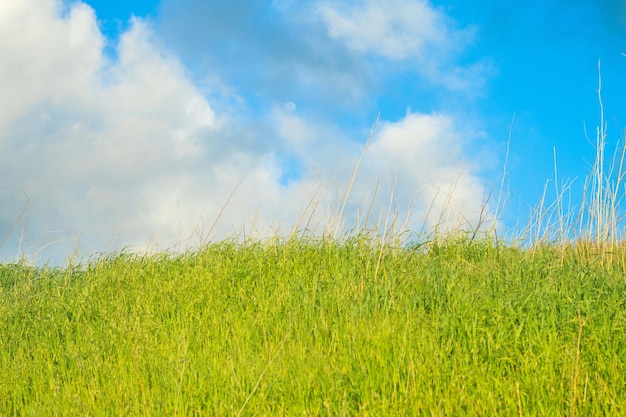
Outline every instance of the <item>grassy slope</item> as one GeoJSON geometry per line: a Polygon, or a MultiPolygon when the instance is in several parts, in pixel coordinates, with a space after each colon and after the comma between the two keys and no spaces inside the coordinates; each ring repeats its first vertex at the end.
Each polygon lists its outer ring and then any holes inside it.
{"type": "Polygon", "coordinates": [[[142,257],[122,255],[92,261],[87,267],[57,270],[33,269],[18,265],[0,265],[0,415],[21,415],[294,415],[577,415],[626,413],[626,284],[624,279],[625,249],[601,256],[580,248],[563,250],[550,247],[532,251],[498,248],[486,243],[452,242],[430,246],[428,251],[387,248],[382,253],[364,239],[340,243],[297,240],[241,245],[228,242],[210,245],[195,255],[142,257]]]}

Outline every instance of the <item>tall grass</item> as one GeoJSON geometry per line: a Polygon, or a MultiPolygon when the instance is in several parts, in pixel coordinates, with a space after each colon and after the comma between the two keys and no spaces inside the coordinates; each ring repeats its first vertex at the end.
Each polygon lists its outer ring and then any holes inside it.
{"type": "Polygon", "coordinates": [[[338,244],[331,240],[277,240],[263,243],[216,242],[193,254],[152,256],[118,255],[91,261],[84,269],[37,269],[16,265],[2,266],[0,305],[0,415],[559,415],[622,414],[626,408],[626,370],[623,358],[626,353],[626,285],[622,270],[584,258],[571,251],[564,254],[547,248],[539,253],[494,246],[487,242],[435,244],[428,248],[377,249],[362,238],[338,244]]]}
{"type": "Polygon", "coordinates": [[[624,145],[624,136],[615,146],[609,167],[605,166],[607,146],[607,124],[604,118],[604,110],[601,93],[602,81],[600,74],[600,62],[598,62],[599,79],[597,92],[600,109],[600,123],[596,130],[596,139],[595,146],[596,154],[590,182],[585,188],[590,194],[587,219],[582,219],[582,224],[586,226],[586,237],[600,245],[614,245],[618,243],[622,232],[621,225],[623,214],[620,209],[624,190],[624,179],[626,174],[624,170],[624,159],[626,152],[624,145]]]}
{"type": "Polygon", "coordinates": [[[624,232],[624,213],[621,205],[624,197],[626,173],[625,159],[626,155],[626,132],[611,146],[608,137],[608,125],[605,118],[602,96],[602,82],[600,62],[598,60],[598,82],[597,95],[599,106],[599,122],[595,132],[595,139],[591,140],[585,132],[588,141],[594,151],[594,159],[583,185],[582,199],[579,204],[572,205],[570,198],[575,181],[569,180],[564,183],[559,183],[557,156],[556,148],[554,152],[554,197],[549,199],[549,187],[547,182],[540,203],[532,210],[530,221],[521,234],[521,240],[532,245],[555,244],[562,245],[579,244],[591,246],[596,250],[608,252],[622,243],[624,232]]]}

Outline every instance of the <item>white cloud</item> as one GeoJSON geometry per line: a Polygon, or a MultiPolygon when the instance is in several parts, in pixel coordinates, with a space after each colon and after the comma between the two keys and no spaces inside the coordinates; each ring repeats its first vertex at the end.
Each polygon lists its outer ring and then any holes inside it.
{"type": "Polygon", "coordinates": [[[405,59],[410,56],[418,56],[422,54],[427,44],[443,44],[447,41],[448,35],[445,26],[445,15],[439,13],[423,1],[392,0],[384,3],[377,1],[371,0],[359,4],[340,2],[320,4],[319,9],[332,37],[344,39],[348,45],[357,50],[368,52],[371,51],[393,59],[405,59]]]}
{"type": "Polygon", "coordinates": [[[465,160],[464,156],[469,143],[460,132],[455,119],[448,115],[408,113],[403,119],[394,123],[386,122],[382,123],[363,163],[363,170],[371,182],[376,178],[386,178],[393,183],[395,201],[402,207],[412,207],[412,218],[425,223],[427,230],[438,229],[444,231],[459,228],[476,227],[483,216],[488,215],[488,208],[483,214],[485,183],[476,174],[477,168],[471,160],[465,160]]]}
{"type": "MultiPolygon", "coordinates": [[[[214,238],[245,234],[265,236],[308,225],[317,230],[330,226],[360,153],[360,142],[334,126],[320,126],[292,103],[277,102],[264,124],[238,126],[236,116],[216,111],[187,75],[178,59],[158,48],[148,24],[135,19],[117,45],[117,60],[111,61],[103,55],[104,41],[91,8],[79,2],[66,6],[53,0],[6,0],[0,6],[0,73],[0,177],[7,179],[0,187],[0,227],[6,231],[28,199],[23,248],[29,254],[52,242],[39,256],[59,263],[73,251],[77,234],[82,253],[102,252],[126,246],[144,248],[152,244],[165,249],[191,238],[190,244],[197,244],[210,233],[214,238]],[[289,153],[302,164],[302,174],[286,184],[282,183],[281,157],[289,153]],[[313,211],[312,225],[307,222],[313,211]]],[[[461,170],[463,152],[460,133],[451,117],[410,113],[398,123],[382,122],[359,171],[344,219],[348,227],[357,221],[357,210],[368,206],[377,180],[385,181],[397,173],[396,195],[397,211],[408,210],[413,198],[423,194],[426,201],[445,206],[436,190],[446,190],[456,183],[454,206],[473,214],[482,202],[481,187],[470,164],[461,170]]],[[[21,240],[19,228],[0,252],[3,257],[14,255],[21,240]]],[[[373,209],[384,212],[388,199],[378,198],[373,209]]],[[[424,214],[427,207],[420,203],[415,211],[424,214]]]]}
{"type": "Polygon", "coordinates": [[[434,7],[426,0],[391,0],[384,2],[376,0],[342,0],[332,2],[322,1],[317,5],[318,12],[331,37],[342,41],[350,48],[356,51],[374,54],[395,61],[405,61],[414,63],[416,69],[433,83],[445,85],[451,89],[468,88],[490,70],[486,63],[476,63],[465,68],[456,66],[456,55],[472,42],[475,34],[473,28],[459,29],[454,21],[442,11],[434,7]],[[474,82],[467,81],[469,75],[474,82]]]}
{"type": "Polygon", "coordinates": [[[0,7],[0,53],[3,58],[0,68],[0,80],[3,90],[0,100],[0,122],[3,126],[40,102],[42,91],[46,91],[47,100],[53,102],[64,97],[82,94],[80,87],[91,83],[93,74],[102,65],[102,57],[99,51],[103,45],[104,40],[97,27],[93,14],[93,10],[82,4],[74,5],[65,18],[52,19],[48,17],[61,14],[61,5],[56,1],[16,0],[6,0],[0,7]]]}
{"type": "MultiPolygon", "coordinates": [[[[375,226],[379,218],[385,219],[390,205],[393,213],[402,216],[406,225],[415,231],[446,231],[476,227],[490,215],[490,208],[485,206],[485,182],[478,176],[480,170],[472,160],[465,160],[466,149],[482,134],[461,126],[454,117],[440,114],[424,114],[408,112],[404,118],[396,122],[381,121],[376,128],[356,173],[342,218],[345,227],[363,226],[362,221],[366,211],[370,210],[370,226],[375,226]]],[[[344,187],[348,186],[362,151],[362,145],[347,138],[339,132],[323,129],[295,115],[278,111],[276,123],[285,141],[290,143],[300,159],[311,167],[309,173],[318,173],[320,177],[309,176],[302,181],[308,181],[310,190],[323,184],[328,193],[327,198],[328,205],[333,208],[330,215],[336,215],[343,202],[344,187]],[[318,171],[315,162],[324,161],[318,171]],[[320,140],[328,136],[333,140],[320,140]]],[[[322,222],[323,215],[328,215],[325,211],[317,221],[322,222]]],[[[334,224],[338,219],[331,219],[327,223],[334,224]]]]}
{"type": "MultiPolygon", "coordinates": [[[[232,145],[221,151],[219,138],[221,123],[209,104],[187,77],[177,60],[156,49],[148,26],[139,20],[133,21],[130,30],[120,38],[117,62],[107,62],[102,53],[104,41],[97,27],[93,10],[84,4],[75,2],[63,16],[60,3],[50,0],[40,0],[36,2],[4,1],[0,16],[0,88],[5,92],[0,107],[0,147],[3,157],[0,176],[12,179],[0,189],[2,205],[1,225],[8,227],[28,198],[26,245],[41,245],[52,239],[62,239],[54,247],[61,257],[71,253],[77,233],[84,251],[105,251],[116,237],[121,223],[120,245],[144,246],[150,240],[168,246],[191,234],[197,225],[216,217],[231,192],[243,178],[240,191],[262,190],[271,196],[277,190],[279,173],[272,159],[232,145]],[[46,237],[53,230],[53,238],[46,237]]],[[[242,204],[228,213],[233,222],[244,222],[254,214],[255,205],[242,204]]],[[[228,222],[221,232],[233,232],[228,222]]],[[[13,236],[14,245],[20,236],[13,236]]]]}

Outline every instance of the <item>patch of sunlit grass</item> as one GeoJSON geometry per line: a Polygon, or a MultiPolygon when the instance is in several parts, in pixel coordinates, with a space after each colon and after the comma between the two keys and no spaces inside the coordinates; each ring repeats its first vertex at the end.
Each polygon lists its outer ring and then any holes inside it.
{"type": "Polygon", "coordinates": [[[550,247],[531,252],[480,241],[435,242],[427,248],[379,247],[358,237],[339,245],[330,239],[273,240],[262,243],[223,242],[208,245],[194,254],[149,256],[119,255],[93,260],[83,267],[70,269],[35,269],[17,264],[2,266],[0,302],[0,412],[5,415],[228,415],[321,414],[335,415],[470,414],[618,414],[626,405],[621,392],[626,380],[623,357],[626,352],[626,284],[622,270],[597,261],[578,250],[563,251],[550,247]]]}

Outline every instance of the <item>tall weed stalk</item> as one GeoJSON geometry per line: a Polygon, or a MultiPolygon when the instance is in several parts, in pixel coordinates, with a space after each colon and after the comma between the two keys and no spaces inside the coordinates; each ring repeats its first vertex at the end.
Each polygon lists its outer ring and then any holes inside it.
{"type": "Polygon", "coordinates": [[[545,185],[543,193],[538,205],[531,209],[528,225],[522,232],[520,240],[529,243],[531,247],[540,247],[545,245],[555,244],[563,247],[583,243],[603,252],[620,243],[623,230],[623,213],[621,207],[626,176],[624,137],[617,141],[612,149],[608,137],[608,130],[602,97],[602,82],[600,62],[598,60],[598,83],[597,94],[600,112],[595,141],[590,140],[585,129],[585,135],[594,150],[594,159],[589,173],[584,182],[581,201],[577,209],[571,205],[571,193],[575,180],[569,180],[561,184],[559,181],[556,149],[554,149],[554,200],[549,200],[549,180],[545,185]]]}
{"type": "Polygon", "coordinates": [[[600,68],[600,61],[598,61],[598,87],[597,92],[600,111],[600,124],[596,127],[595,158],[590,178],[585,185],[585,196],[589,196],[589,201],[583,201],[582,211],[586,216],[585,229],[581,230],[582,237],[600,247],[616,245],[620,241],[622,215],[620,208],[623,197],[623,190],[625,174],[624,167],[624,159],[626,150],[623,140],[617,142],[613,151],[611,160],[607,161],[607,134],[608,126],[604,116],[604,108],[601,91],[602,83],[600,68]]]}

